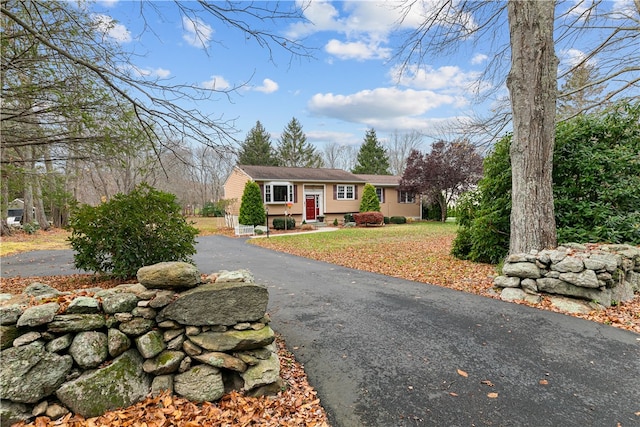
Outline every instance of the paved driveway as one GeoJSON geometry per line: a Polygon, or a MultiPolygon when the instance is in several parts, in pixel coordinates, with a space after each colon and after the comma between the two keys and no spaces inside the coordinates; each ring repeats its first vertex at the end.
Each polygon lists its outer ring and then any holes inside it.
{"type": "MultiPolygon", "coordinates": [[[[246,244],[244,239],[210,236],[199,239],[195,261],[202,273],[243,268],[251,270],[259,283],[268,287],[270,294],[269,308],[273,328],[284,336],[288,346],[304,366],[311,383],[316,389],[334,427],[369,426],[615,426],[619,423],[624,427],[640,425],[640,376],[640,335],[571,317],[437,287],[336,266],[276,252],[246,244]]],[[[33,266],[49,265],[49,274],[60,274],[51,263],[51,253],[43,251],[44,264],[36,252],[29,256],[33,266]]],[[[29,266],[11,257],[2,259],[3,272],[21,270],[29,266]]]]}

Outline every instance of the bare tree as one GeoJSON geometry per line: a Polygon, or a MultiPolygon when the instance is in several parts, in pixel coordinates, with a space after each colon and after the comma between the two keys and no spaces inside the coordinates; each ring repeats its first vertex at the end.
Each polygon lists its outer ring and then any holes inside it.
{"type": "Polygon", "coordinates": [[[396,129],[390,136],[385,145],[389,161],[390,171],[391,175],[402,175],[406,166],[407,159],[412,150],[419,150],[423,143],[423,135],[419,132],[415,130],[407,133],[401,133],[396,129]]]}

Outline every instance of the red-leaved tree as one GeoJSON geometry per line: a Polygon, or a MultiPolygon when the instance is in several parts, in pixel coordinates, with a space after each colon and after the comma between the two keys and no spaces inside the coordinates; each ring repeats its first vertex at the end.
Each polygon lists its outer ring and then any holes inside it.
{"type": "Polygon", "coordinates": [[[408,158],[401,182],[401,186],[404,190],[413,192],[417,194],[421,194],[426,202],[431,204],[438,203],[441,211],[441,220],[445,222],[447,214],[447,206],[458,196],[469,189],[478,182],[482,175],[482,158],[473,145],[465,140],[450,142],[439,141],[433,144],[430,153],[424,154],[417,150],[412,150],[408,158]]]}

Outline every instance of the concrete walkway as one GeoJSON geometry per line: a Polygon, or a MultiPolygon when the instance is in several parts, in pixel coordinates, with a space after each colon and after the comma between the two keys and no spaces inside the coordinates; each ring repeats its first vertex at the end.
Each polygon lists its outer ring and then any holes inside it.
{"type": "MultiPolygon", "coordinates": [[[[270,294],[269,310],[273,328],[284,336],[288,346],[304,366],[311,383],[316,389],[334,427],[369,426],[551,426],[640,426],[640,337],[640,335],[563,315],[423,284],[355,270],[275,252],[248,244],[245,239],[208,236],[200,238],[194,260],[202,273],[244,268],[253,271],[257,282],[267,286],[270,294]]],[[[48,274],[61,274],[62,267],[55,267],[50,263],[64,262],[65,257],[44,251],[21,256],[2,258],[2,275],[41,275],[41,265],[49,266],[48,274]]]]}

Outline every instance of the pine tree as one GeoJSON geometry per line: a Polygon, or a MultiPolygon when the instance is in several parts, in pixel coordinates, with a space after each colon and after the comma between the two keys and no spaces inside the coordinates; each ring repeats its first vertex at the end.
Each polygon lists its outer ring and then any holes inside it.
{"type": "Polygon", "coordinates": [[[238,220],[240,225],[264,225],[266,220],[266,215],[259,185],[253,181],[249,181],[245,186],[242,197],[238,220]]]}
{"type": "Polygon", "coordinates": [[[374,129],[370,129],[366,133],[363,144],[361,146],[357,158],[357,164],[351,173],[360,174],[389,175],[389,161],[386,151],[377,139],[376,133],[374,129]]]}
{"type": "Polygon", "coordinates": [[[361,201],[359,209],[359,212],[380,212],[380,202],[376,193],[375,187],[371,184],[367,183],[364,187],[361,201]]]}
{"type": "Polygon", "coordinates": [[[600,78],[597,68],[594,65],[587,62],[575,68],[561,87],[557,103],[558,113],[560,119],[566,119],[584,113],[587,109],[594,110],[594,106],[598,106],[595,110],[603,109],[607,105],[599,102],[601,95],[605,88],[605,84],[595,84],[600,78]]]}
{"type": "Polygon", "coordinates": [[[238,163],[245,165],[253,165],[274,166],[278,166],[278,160],[275,156],[274,150],[272,146],[269,134],[258,120],[255,126],[250,130],[240,148],[238,156],[238,163]]]}
{"type": "Polygon", "coordinates": [[[284,130],[277,148],[277,154],[278,160],[281,166],[292,167],[300,167],[315,168],[323,166],[322,156],[316,152],[315,147],[306,141],[306,137],[298,120],[294,116],[284,130]]]}

